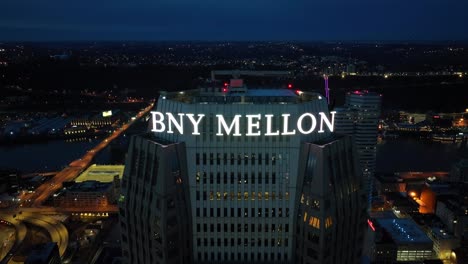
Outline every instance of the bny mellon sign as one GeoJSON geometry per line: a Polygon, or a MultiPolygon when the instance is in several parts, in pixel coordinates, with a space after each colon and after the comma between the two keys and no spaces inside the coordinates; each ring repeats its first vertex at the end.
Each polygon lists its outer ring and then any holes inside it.
{"type": "MultiPolygon", "coordinates": [[[[259,114],[235,115],[229,118],[225,118],[222,114],[217,114],[215,120],[217,125],[216,136],[271,136],[304,134],[319,133],[323,133],[328,130],[333,133],[334,129],[335,111],[332,111],[328,116],[323,112],[319,112],[318,115],[311,113],[304,113],[299,116],[296,123],[290,120],[291,115],[287,113],[281,114],[281,127],[273,127],[275,115],[271,114],[259,114]],[[241,123],[247,124],[241,132],[241,123]]],[[[167,112],[166,113],[151,111],[152,125],[152,132],[159,133],[176,133],[182,134],[200,135],[200,127],[205,116],[204,114],[182,113],[175,114],[167,112]]]]}

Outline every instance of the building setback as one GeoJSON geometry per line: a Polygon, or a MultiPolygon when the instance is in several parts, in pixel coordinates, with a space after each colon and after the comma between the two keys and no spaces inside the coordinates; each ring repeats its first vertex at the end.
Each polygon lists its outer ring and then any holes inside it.
{"type": "MultiPolygon", "coordinates": [[[[217,115],[222,115],[228,125],[238,115],[244,116],[251,115],[272,116],[271,131],[293,131],[301,115],[308,112],[318,117],[321,111],[331,120],[325,97],[312,93],[304,93],[286,89],[251,89],[230,86],[223,89],[203,89],[163,94],[159,98],[155,111],[162,113],[205,115],[199,127],[199,135],[192,135],[194,126],[186,122],[191,132],[182,134],[175,128],[172,133],[151,131],[154,127],[150,121],[148,133],[132,137],[122,183],[122,197],[120,201],[120,213],[124,263],[358,263],[361,257],[363,234],[365,227],[365,194],[360,187],[360,171],[350,137],[335,135],[325,126],[323,132],[319,133],[320,119],[314,132],[267,136],[267,127],[259,126],[260,136],[247,136],[245,132],[238,136],[228,133],[218,134],[217,115]],[[284,130],[283,114],[289,114],[287,126],[284,130]]],[[[300,122],[304,129],[313,127],[313,119],[307,118],[300,122]]],[[[248,121],[239,120],[240,131],[248,131],[248,121]]]]}

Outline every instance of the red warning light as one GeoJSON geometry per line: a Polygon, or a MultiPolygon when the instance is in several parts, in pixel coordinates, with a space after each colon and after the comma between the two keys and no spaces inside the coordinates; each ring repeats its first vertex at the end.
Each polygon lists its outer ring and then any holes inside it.
{"type": "Polygon", "coordinates": [[[290,89],[294,86],[291,84],[289,84],[287,85],[288,89],[290,89]]]}
{"type": "Polygon", "coordinates": [[[376,230],[373,223],[370,219],[367,219],[367,222],[370,228],[375,232],[376,230]]]}
{"type": "Polygon", "coordinates": [[[228,85],[227,81],[226,83],[225,81],[224,86],[227,87],[228,85]]]}
{"type": "Polygon", "coordinates": [[[223,92],[226,93],[227,92],[227,88],[223,88],[223,92]]]}

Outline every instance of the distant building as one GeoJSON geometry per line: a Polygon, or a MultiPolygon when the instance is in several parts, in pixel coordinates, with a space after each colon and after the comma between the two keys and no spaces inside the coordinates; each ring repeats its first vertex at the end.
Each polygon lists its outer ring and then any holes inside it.
{"type": "Polygon", "coordinates": [[[96,114],[74,118],[70,123],[71,128],[76,127],[96,128],[100,128],[111,127],[111,125],[120,120],[129,120],[131,117],[126,113],[119,110],[111,110],[107,111],[103,111],[96,114]]]}
{"type": "Polygon", "coordinates": [[[405,180],[396,176],[395,174],[377,174],[374,179],[375,179],[374,185],[376,190],[377,190],[379,196],[389,192],[406,192],[406,186],[407,184],[405,180]]]}
{"type": "Polygon", "coordinates": [[[450,181],[464,183],[468,183],[468,159],[462,159],[453,165],[450,172],[450,181]]]}
{"type": "Polygon", "coordinates": [[[447,230],[442,229],[437,227],[431,227],[429,233],[429,238],[433,241],[434,245],[433,249],[434,249],[436,255],[439,259],[448,260],[450,259],[452,250],[458,247],[460,240],[455,237],[447,230]]]}
{"type": "Polygon", "coordinates": [[[384,200],[393,210],[396,214],[401,215],[409,215],[420,212],[419,211],[419,204],[415,201],[409,197],[405,196],[404,197],[402,193],[397,193],[393,192],[395,193],[385,193],[383,196],[384,200]]]}
{"type": "Polygon", "coordinates": [[[124,165],[100,165],[94,164],[90,166],[75,179],[75,182],[80,182],[93,180],[105,183],[113,182],[116,175],[120,180],[123,175],[125,167],[124,165]]]}
{"type": "Polygon", "coordinates": [[[438,199],[436,207],[436,214],[442,221],[447,228],[449,232],[453,233],[456,237],[460,238],[464,237],[468,237],[468,205],[456,200],[458,199],[442,198],[438,199]]]}
{"type": "Polygon", "coordinates": [[[368,221],[370,230],[368,239],[370,239],[371,257],[371,263],[384,263],[411,262],[422,261],[433,258],[433,242],[417,224],[411,218],[375,218],[368,221]]]}
{"type": "Polygon", "coordinates": [[[76,183],[68,187],[64,187],[61,191],[58,192],[53,195],[53,202],[55,207],[60,207],[89,208],[105,207],[112,203],[116,201],[116,197],[113,196],[114,191],[112,188],[113,183],[102,183],[95,181],[86,181],[84,182],[76,183]]]}
{"type": "Polygon", "coordinates": [[[64,188],[53,195],[53,201],[55,206],[64,207],[78,207],[85,208],[104,207],[112,204],[116,204],[120,193],[120,180],[123,174],[124,169],[124,165],[98,165],[94,164],[76,178],[75,182],[71,182],[65,185],[64,188]]]}
{"type": "Polygon", "coordinates": [[[336,108],[336,132],[341,134],[352,135],[356,146],[363,177],[366,182],[366,188],[369,199],[369,207],[371,201],[373,189],[373,179],[375,170],[376,156],[376,149],[378,129],[378,125],[381,108],[381,95],[379,94],[367,91],[353,91],[346,94],[346,104],[342,107],[336,108]]]}
{"type": "Polygon", "coordinates": [[[453,123],[453,118],[451,117],[446,117],[441,115],[441,114],[430,112],[429,111],[426,115],[426,119],[431,127],[443,129],[444,128],[451,128],[453,123]]]}
{"type": "Polygon", "coordinates": [[[357,71],[356,70],[356,66],[353,64],[348,64],[346,68],[346,73],[350,75],[356,75],[357,71]]]}
{"type": "Polygon", "coordinates": [[[20,186],[20,179],[21,179],[18,171],[16,170],[6,170],[8,169],[2,170],[0,168],[0,194],[3,193],[13,193],[17,192],[20,186]]]}
{"type": "Polygon", "coordinates": [[[48,243],[36,245],[26,259],[25,264],[61,264],[62,262],[59,254],[59,250],[57,244],[53,242],[48,243]]]}

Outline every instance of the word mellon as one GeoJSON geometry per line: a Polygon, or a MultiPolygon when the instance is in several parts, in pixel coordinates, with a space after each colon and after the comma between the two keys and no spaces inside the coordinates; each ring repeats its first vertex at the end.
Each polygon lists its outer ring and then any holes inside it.
{"type": "MultiPolygon", "coordinates": [[[[223,136],[227,135],[238,136],[274,136],[285,135],[310,134],[314,132],[321,133],[325,133],[324,126],[332,133],[334,129],[334,119],[336,112],[332,111],[329,119],[324,112],[319,112],[318,117],[312,113],[304,113],[298,118],[294,128],[290,128],[290,114],[281,114],[282,128],[273,128],[273,121],[276,117],[271,114],[234,115],[229,121],[221,114],[216,115],[217,131],[216,136],[223,136]],[[246,124],[245,131],[241,131],[241,123],[246,124]]],[[[179,113],[175,115],[168,112],[164,113],[153,111],[151,112],[152,120],[152,132],[161,133],[174,133],[176,131],[180,134],[190,133],[192,135],[200,135],[200,126],[205,116],[204,114],[179,113]],[[188,127],[186,124],[187,122],[191,124],[188,127]]]]}

